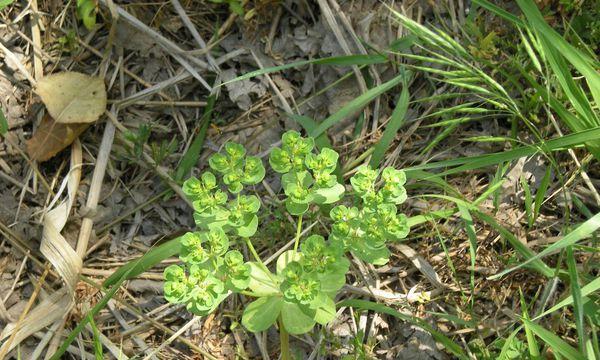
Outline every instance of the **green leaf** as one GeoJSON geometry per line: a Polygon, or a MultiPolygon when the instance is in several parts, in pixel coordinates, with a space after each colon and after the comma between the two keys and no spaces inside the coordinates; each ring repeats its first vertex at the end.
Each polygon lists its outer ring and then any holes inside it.
{"type": "Polygon", "coordinates": [[[246,306],[242,316],[242,325],[251,332],[258,332],[267,330],[272,325],[276,322],[282,310],[284,301],[281,297],[271,296],[269,297],[261,297],[246,306]]]}
{"type": "Polygon", "coordinates": [[[585,357],[578,351],[572,347],[554,333],[531,321],[526,319],[523,319],[524,324],[537,336],[541,339],[547,344],[556,352],[563,356],[569,360],[585,360],[585,357]]]}
{"type": "Polygon", "coordinates": [[[256,215],[252,215],[249,220],[245,225],[238,227],[235,229],[238,236],[243,237],[249,237],[253,236],[256,232],[258,227],[258,218],[256,215]]]}
{"type": "Polygon", "coordinates": [[[309,205],[306,203],[296,203],[290,200],[291,199],[286,199],[285,204],[286,208],[291,215],[299,216],[300,215],[304,214],[308,209],[309,205]]]}
{"type": "MultiPolygon", "coordinates": [[[[597,277],[581,288],[581,296],[585,298],[586,297],[600,290],[600,277],[597,277]]],[[[535,320],[552,313],[566,306],[573,304],[574,300],[572,295],[569,296],[541,314],[534,319],[535,320]]]]}
{"type": "Polygon", "coordinates": [[[529,258],[525,261],[514,267],[503,271],[488,278],[491,279],[497,279],[511,272],[529,264],[535,261],[539,261],[543,257],[553,252],[575,244],[579,241],[587,237],[596,231],[600,226],[600,212],[593,217],[586,221],[561,239],[549,246],[541,252],[529,258]]]}
{"type": "Polygon", "coordinates": [[[579,348],[582,353],[586,354],[585,344],[587,336],[585,326],[583,304],[580,285],[579,284],[579,278],[576,259],[575,259],[572,246],[568,246],[566,249],[566,257],[568,269],[570,283],[571,295],[574,300],[574,316],[576,328],[578,336],[579,348]]]}
{"type": "Polygon", "coordinates": [[[168,241],[161,245],[149,251],[138,259],[132,260],[118,269],[108,278],[103,282],[103,287],[107,288],[118,283],[123,277],[123,281],[137,276],[162,261],[179,253],[180,249],[180,237],[178,237],[168,241]]]}
{"type": "Polygon", "coordinates": [[[317,300],[319,304],[316,308],[316,313],[314,318],[316,322],[322,325],[325,325],[333,320],[336,316],[336,308],[335,303],[332,298],[323,293],[320,293],[317,300]]]}
{"type": "Polygon", "coordinates": [[[344,194],[345,190],[344,186],[338,183],[335,184],[335,185],[329,188],[324,188],[314,189],[311,195],[315,203],[320,204],[330,204],[338,201],[342,199],[344,194]]]}
{"type": "Polygon", "coordinates": [[[90,326],[92,328],[93,342],[94,355],[96,360],[100,360],[104,359],[103,352],[103,347],[102,343],[100,339],[100,333],[91,315],[88,315],[90,326]]]}
{"type": "Polygon", "coordinates": [[[283,306],[281,310],[282,323],[286,330],[291,334],[297,335],[309,332],[314,326],[316,323],[315,318],[316,311],[312,310],[307,307],[302,307],[294,303],[283,301],[283,306]]]}
{"type": "Polygon", "coordinates": [[[389,60],[383,55],[350,55],[348,56],[331,57],[309,60],[295,62],[279,66],[266,68],[247,73],[222,84],[220,86],[239,81],[274,72],[312,64],[322,65],[341,66],[366,65],[384,63],[389,60]]]}
{"type": "Polygon", "coordinates": [[[551,151],[561,150],[565,148],[572,148],[578,145],[582,145],[589,141],[600,138],[600,126],[586,130],[530,145],[516,148],[512,150],[471,157],[466,157],[430,163],[424,165],[420,165],[404,169],[408,177],[412,179],[414,170],[423,170],[445,168],[453,166],[458,166],[439,174],[435,174],[436,177],[440,177],[494,165],[518,159],[522,157],[531,156],[541,152],[544,149],[551,151]]]}
{"type": "MultiPolygon", "coordinates": [[[[395,137],[398,131],[404,122],[409,102],[409,92],[407,83],[410,80],[406,78],[403,82],[404,84],[397,104],[386,127],[382,136],[377,143],[370,161],[370,165],[375,168],[377,168],[395,137]]],[[[411,75],[406,75],[407,78],[411,75]]]]}
{"type": "MultiPolygon", "coordinates": [[[[14,0],[0,0],[0,10],[4,9],[6,7],[14,2],[14,0]]],[[[2,134],[1,131],[0,134],[2,134]]],[[[1,114],[1,109],[0,112],[1,114]]]]}
{"type": "Polygon", "coordinates": [[[436,330],[428,323],[418,318],[401,313],[396,310],[382,304],[377,303],[365,300],[352,299],[343,301],[337,304],[337,308],[346,307],[351,307],[359,309],[375,311],[376,312],[393,316],[399,319],[423,328],[431,334],[435,340],[444,346],[446,350],[450,351],[453,354],[460,359],[468,360],[469,358],[463,351],[461,347],[442,333],[436,330]]]}
{"type": "MultiPolygon", "coordinates": [[[[306,132],[306,133],[310,133],[319,125],[311,118],[306,116],[295,114],[287,114],[290,118],[299,123],[306,132]]],[[[318,149],[331,148],[333,147],[326,134],[322,134],[315,138],[315,144],[318,149]]]]}
{"type": "Polygon", "coordinates": [[[259,296],[267,296],[280,294],[279,285],[274,282],[275,275],[269,272],[266,272],[258,263],[254,262],[249,262],[250,270],[250,281],[248,287],[254,293],[259,296]]]}
{"type": "Polygon", "coordinates": [[[88,30],[92,30],[96,23],[96,4],[94,0],[77,0],[77,10],[78,14],[84,25],[88,30]]]}
{"type": "MultiPolygon", "coordinates": [[[[8,123],[1,108],[0,109],[0,136],[2,136],[6,134],[8,130],[8,123]]],[[[3,0],[0,0],[0,9],[2,8],[2,4],[1,1],[3,0]]],[[[13,1],[11,0],[4,0],[7,1],[13,1]]]]}
{"type": "Polygon", "coordinates": [[[337,123],[360,110],[370,102],[382,94],[390,90],[404,79],[405,75],[401,74],[391,80],[367,91],[363,94],[354,99],[344,106],[338,111],[327,118],[316,127],[309,135],[315,138],[319,136],[332,126],[337,123]]]}
{"type": "Polygon", "coordinates": [[[186,151],[177,167],[175,175],[175,180],[179,182],[181,181],[189,175],[191,170],[198,162],[204,143],[209,125],[211,122],[212,111],[214,107],[215,100],[216,98],[214,94],[208,97],[206,108],[204,109],[204,113],[200,121],[201,123],[197,134],[189,147],[186,151]]]}

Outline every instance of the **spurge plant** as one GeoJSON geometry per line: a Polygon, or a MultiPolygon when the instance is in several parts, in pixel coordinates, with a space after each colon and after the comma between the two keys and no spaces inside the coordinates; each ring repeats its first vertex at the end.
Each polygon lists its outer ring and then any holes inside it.
{"type": "Polygon", "coordinates": [[[345,283],[350,263],[347,257],[350,253],[357,258],[376,265],[385,264],[391,255],[385,243],[405,238],[409,232],[406,215],[398,213],[397,206],[405,201],[407,196],[404,186],[406,179],[404,172],[388,167],[381,171],[362,165],[350,180],[352,191],[347,193],[335,173],[339,155],[333,149],[325,148],[315,153],[314,138],[303,138],[297,131],[288,131],[283,135],[281,148],[275,148],[270,152],[269,162],[272,169],[281,175],[281,183],[285,196],[285,207],[289,214],[297,217],[297,233],[293,249],[282,252],[273,269],[268,268],[257,252],[251,239],[257,232],[259,223],[257,214],[261,206],[261,200],[249,190],[264,179],[265,169],[260,158],[247,155],[243,146],[231,142],[225,144],[222,152],[212,155],[209,160],[211,171],[204,172],[199,178],[190,178],[183,184],[183,191],[193,203],[197,231],[188,233],[181,237],[180,265],[170,265],[164,272],[165,281],[164,290],[165,297],[169,302],[185,304],[188,310],[197,315],[205,315],[215,310],[220,303],[231,294],[238,293],[254,299],[245,306],[242,317],[242,325],[251,332],[263,331],[278,322],[284,359],[289,357],[288,333],[299,334],[309,332],[317,324],[325,325],[335,318],[336,311],[335,300],[345,283]],[[326,218],[321,221],[331,227],[326,239],[322,234],[311,234],[302,239],[302,218],[307,211],[326,218]],[[246,259],[241,251],[245,245],[252,258],[246,259]]]}

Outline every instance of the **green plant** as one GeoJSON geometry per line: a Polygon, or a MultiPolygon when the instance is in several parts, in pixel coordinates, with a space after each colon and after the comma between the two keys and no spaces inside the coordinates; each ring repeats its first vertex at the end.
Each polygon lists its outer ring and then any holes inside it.
{"type": "Polygon", "coordinates": [[[95,0],[77,0],[77,14],[79,18],[80,18],[84,25],[88,30],[92,30],[96,24],[97,4],[95,0]]]}
{"type": "Polygon", "coordinates": [[[404,185],[406,178],[404,172],[388,167],[380,171],[363,165],[350,180],[354,194],[346,194],[345,189],[334,174],[338,158],[337,152],[326,147],[315,153],[313,138],[302,138],[298,132],[289,131],[282,135],[282,146],[271,151],[269,161],[272,169],[281,175],[285,206],[290,214],[298,217],[296,235],[293,249],[282,252],[272,270],[263,262],[250,239],[257,231],[259,225],[257,214],[262,203],[256,195],[248,194],[248,188],[261,182],[266,172],[260,159],[247,155],[243,146],[233,143],[226,143],[222,152],[212,155],[209,160],[210,167],[219,177],[207,170],[198,178],[190,178],[183,184],[183,191],[193,202],[198,231],[185,234],[180,240],[182,265],[171,265],[165,271],[165,297],[169,302],[186,304],[187,309],[198,316],[212,312],[229,294],[238,293],[257,299],[246,305],[241,324],[251,332],[264,331],[278,321],[284,357],[289,355],[288,334],[301,334],[310,331],[317,324],[326,324],[334,319],[336,312],[335,297],[345,283],[350,263],[346,256],[348,252],[367,262],[379,265],[387,263],[390,254],[385,243],[405,238],[409,231],[406,215],[398,213],[397,206],[406,200],[407,194],[404,185]],[[303,214],[313,211],[328,219],[323,219],[331,228],[327,241],[321,234],[311,234],[301,238],[303,214]],[[253,258],[245,259],[240,251],[232,248],[242,243],[246,245],[253,258]],[[354,195],[355,206],[347,206],[340,203],[347,195],[354,195]]]}
{"type": "Polygon", "coordinates": [[[13,3],[15,1],[13,0],[0,0],[0,10],[2,10],[6,7],[13,3]]]}

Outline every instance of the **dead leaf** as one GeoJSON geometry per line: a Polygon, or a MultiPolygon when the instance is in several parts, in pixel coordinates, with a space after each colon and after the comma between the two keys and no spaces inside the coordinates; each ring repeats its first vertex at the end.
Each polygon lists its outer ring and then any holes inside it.
{"type": "Polygon", "coordinates": [[[88,123],[96,121],[106,109],[107,97],[103,79],[99,77],[95,77],[75,72],[62,72],[44,77],[38,82],[36,91],[40,96],[52,118],[58,123],[68,124],[79,123],[88,123]]]}
{"type": "Polygon", "coordinates": [[[49,114],[46,114],[31,139],[26,141],[27,151],[32,160],[45,161],[51,158],[66,147],[70,145],[85,129],[91,125],[90,123],[81,123],[65,124],[55,122],[49,114]]]}

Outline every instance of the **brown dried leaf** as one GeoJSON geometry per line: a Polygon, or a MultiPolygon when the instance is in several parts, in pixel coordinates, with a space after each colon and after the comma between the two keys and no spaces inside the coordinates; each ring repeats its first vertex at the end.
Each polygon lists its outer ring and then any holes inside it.
{"type": "Polygon", "coordinates": [[[55,122],[49,114],[46,114],[31,139],[27,140],[27,151],[32,160],[45,161],[51,158],[66,147],[70,145],[85,129],[92,124],[86,123],[81,123],[65,124],[55,122]]]}
{"type": "Polygon", "coordinates": [[[96,121],[106,109],[107,97],[103,79],[99,77],[95,77],[75,72],[63,72],[46,76],[37,83],[36,91],[41,98],[53,119],[58,123],[70,124],[75,123],[88,123],[96,121]]]}

